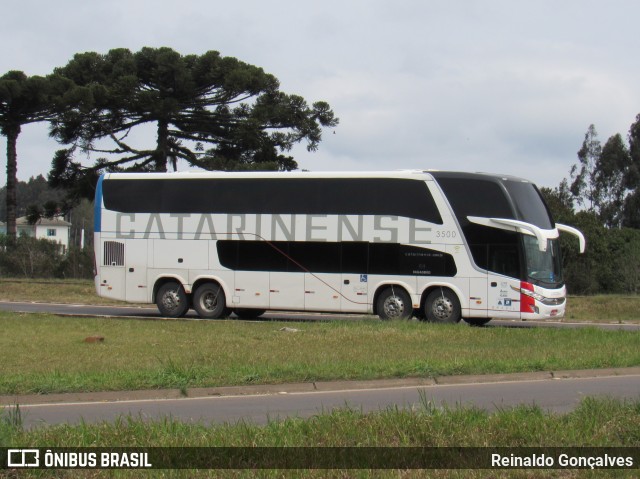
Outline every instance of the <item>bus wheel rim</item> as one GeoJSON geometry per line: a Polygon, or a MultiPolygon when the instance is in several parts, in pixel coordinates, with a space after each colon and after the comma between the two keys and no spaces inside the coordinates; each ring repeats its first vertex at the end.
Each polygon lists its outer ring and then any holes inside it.
{"type": "Polygon", "coordinates": [[[203,296],[201,302],[203,308],[209,311],[214,311],[217,306],[217,295],[211,292],[204,295],[203,296]]]}
{"type": "Polygon", "coordinates": [[[404,310],[404,303],[399,297],[395,296],[389,296],[384,302],[383,306],[386,316],[394,318],[399,317],[403,314],[404,310]]]}
{"type": "Polygon", "coordinates": [[[176,291],[167,291],[164,295],[162,299],[163,304],[167,310],[173,311],[173,310],[177,309],[180,303],[180,298],[176,291]]]}
{"type": "Polygon", "coordinates": [[[446,320],[450,318],[453,312],[453,304],[450,299],[445,297],[441,297],[434,301],[432,310],[434,315],[440,320],[446,320]]]}

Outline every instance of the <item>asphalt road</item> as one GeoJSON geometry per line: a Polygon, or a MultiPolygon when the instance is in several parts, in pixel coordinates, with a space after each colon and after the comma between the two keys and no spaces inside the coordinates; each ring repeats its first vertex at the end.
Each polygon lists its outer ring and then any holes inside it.
{"type": "MultiPolygon", "coordinates": [[[[176,320],[161,317],[155,306],[144,307],[132,306],[107,306],[20,302],[0,302],[0,310],[5,311],[32,313],[49,313],[68,316],[84,316],[165,320],[176,320]]],[[[625,324],[591,323],[560,321],[524,321],[498,320],[494,319],[485,327],[517,327],[521,328],[538,327],[557,327],[562,328],[597,327],[605,329],[626,330],[633,330],[640,331],[640,324],[625,324]]],[[[313,321],[350,320],[361,320],[367,318],[371,320],[378,320],[371,316],[295,312],[268,312],[258,319],[264,321],[313,321]]],[[[190,311],[183,320],[200,320],[194,311],[190,311]]]]}
{"type": "Polygon", "coordinates": [[[183,421],[205,423],[233,423],[242,420],[262,425],[268,421],[292,416],[305,418],[335,409],[349,407],[366,412],[382,410],[389,407],[418,408],[429,402],[433,407],[455,407],[459,405],[470,405],[491,411],[521,404],[537,405],[545,410],[557,412],[571,411],[583,397],[614,397],[624,399],[640,399],[640,371],[636,368],[624,376],[560,379],[540,379],[483,383],[382,387],[356,389],[342,388],[338,390],[316,391],[287,391],[287,385],[282,386],[283,391],[269,394],[201,397],[172,399],[143,399],[139,400],[66,402],[43,404],[19,404],[25,427],[30,428],[45,424],[77,423],[83,421],[90,423],[110,421],[122,416],[131,416],[144,419],[168,417],[183,421]]]}

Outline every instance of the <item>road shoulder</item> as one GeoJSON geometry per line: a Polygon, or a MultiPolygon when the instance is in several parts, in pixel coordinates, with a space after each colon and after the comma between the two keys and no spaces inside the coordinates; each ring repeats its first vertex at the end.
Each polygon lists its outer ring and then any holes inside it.
{"type": "Polygon", "coordinates": [[[442,385],[452,385],[522,381],[562,380],[584,378],[640,375],[640,367],[616,368],[558,371],[547,371],[503,374],[445,376],[430,378],[404,378],[369,380],[331,381],[260,385],[211,387],[203,388],[139,390],[135,391],[114,391],[18,395],[0,395],[0,406],[31,405],[38,404],[112,402],[211,397],[288,394],[304,392],[315,392],[378,389],[405,387],[409,388],[442,385]]]}

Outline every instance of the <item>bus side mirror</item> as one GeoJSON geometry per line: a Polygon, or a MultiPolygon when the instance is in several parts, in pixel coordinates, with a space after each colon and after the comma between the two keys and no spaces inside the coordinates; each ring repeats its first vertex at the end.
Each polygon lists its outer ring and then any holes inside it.
{"type": "Polygon", "coordinates": [[[556,227],[559,231],[568,233],[578,237],[579,243],[579,251],[581,254],[585,252],[586,245],[586,241],[584,235],[580,231],[575,228],[562,224],[556,223],[556,227]]]}

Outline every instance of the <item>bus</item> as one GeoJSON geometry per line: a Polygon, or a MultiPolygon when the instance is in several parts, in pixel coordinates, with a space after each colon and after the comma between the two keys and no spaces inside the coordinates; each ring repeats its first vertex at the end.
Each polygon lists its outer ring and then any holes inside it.
{"type": "Polygon", "coordinates": [[[270,310],[374,314],[383,319],[405,319],[414,317],[431,322],[485,324],[492,318],[529,319],[563,318],[566,295],[559,244],[560,231],[578,236],[581,253],[585,247],[585,237],[573,227],[555,223],[537,187],[529,181],[509,176],[474,173],[414,170],[393,172],[191,173],[106,173],[98,179],[95,202],[95,284],[98,295],[127,302],[156,304],[163,317],[183,317],[191,308],[203,319],[225,318],[232,313],[241,318],[255,318],[270,310]]]}

